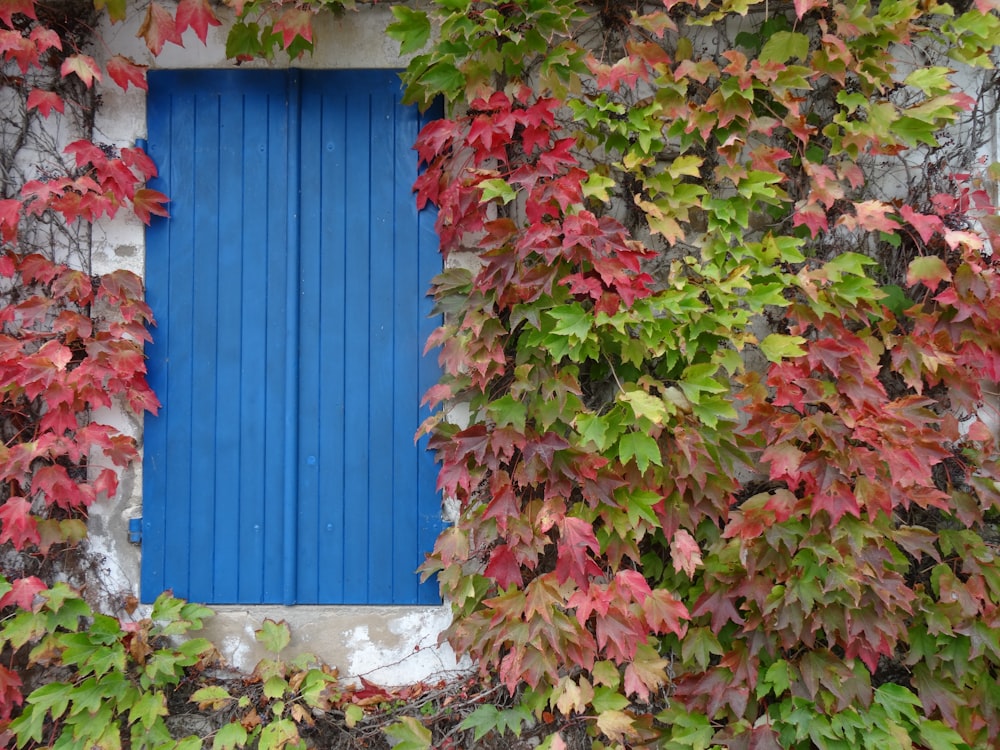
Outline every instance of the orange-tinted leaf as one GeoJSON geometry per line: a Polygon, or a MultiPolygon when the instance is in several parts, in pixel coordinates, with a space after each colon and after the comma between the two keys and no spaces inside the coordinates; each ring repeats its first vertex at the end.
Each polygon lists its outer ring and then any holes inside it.
{"type": "Polygon", "coordinates": [[[127,90],[130,83],[137,88],[147,90],[146,71],[148,66],[135,63],[132,59],[119,54],[117,54],[107,62],[107,71],[112,80],[123,90],[127,90]]]}
{"type": "Polygon", "coordinates": [[[285,11],[274,25],[274,33],[281,34],[283,46],[287,49],[298,35],[308,42],[312,42],[312,24],[313,12],[297,8],[292,8],[285,11]]]}
{"type": "Polygon", "coordinates": [[[150,223],[152,213],[153,214],[164,217],[169,217],[169,213],[164,204],[168,203],[169,199],[161,192],[148,188],[140,188],[135,191],[133,202],[133,206],[136,216],[146,224],[150,223]]]}
{"type": "Polygon", "coordinates": [[[95,61],[92,57],[81,54],[77,54],[71,56],[64,61],[59,71],[63,77],[67,77],[71,74],[75,74],[82,80],[86,87],[90,88],[93,84],[94,80],[101,81],[102,77],[101,73],[95,61]]]}
{"type": "Polygon", "coordinates": [[[695,571],[702,563],[702,555],[698,543],[689,532],[684,529],[678,529],[674,534],[670,544],[670,548],[673,567],[676,572],[684,571],[688,577],[693,578],[695,571]]]}
{"type": "Polygon", "coordinates": [[[855,216],[845,215],[837,222],[838,226],[845,226],[850,229],[859,228],[871,231],[879,231],[892,233],[899,229],[899,223],[888,215],[894,210],[892,206],[882,201],[870,200],[854,203],[855,216]]]}
{"type": "Polygon", "coordinates": [[[151,52],[155,55],[159,55],[165,43],[171,42],[183,47],[183,43],[173,16],[156,2],[151,2],[147,9],[145,18],[136,36],[144,39],[151,52]]]}
{"type": "Polygon", "coordinates": [[[181,0],[178,6],[176,14],[176,26],[179,34],[183,34],[186,29],[193,28],[196,34],[202,43],[206,43],[208,27],[221,25],[221,21],[217,17],[207,0],[181,0]]]}
{"type": "Polygon", "coordinates": [[[825,210],[818,203],[810,202],[797,206],[793,218],[793,227],[805,226],[809,229],[811,237],[815,238],[819,232],[828,230],[828,221],[825,210]]]}
{"type": "Polygon", "coordinates": [[[952,277],[950,271],[945,263],[940,257],[934,256],[917,257],[911,262],[907,271],[906,280],[907,285],[912,287],[918,283],[922,283],[931,290],[935,290],[942,281],[950,281],[952,277]]]}
{"type": "Polygon", "coordinates": [[[943,232],[945,228],[943,222],[938,216],[919,213],[906,204],[900,207],[900,216],[917,231],[923,242],[929,242],[935,232],[943,232]]]}

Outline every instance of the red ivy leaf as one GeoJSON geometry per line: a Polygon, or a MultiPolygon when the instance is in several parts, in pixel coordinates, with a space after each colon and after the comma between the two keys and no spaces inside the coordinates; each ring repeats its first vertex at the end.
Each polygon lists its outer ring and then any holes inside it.
{"type": "Polygon", "coordinates": [[[274,26],[274,32],[282,35],[283,46],[287,49],[298,35],[308,42],[312,42],[312,26],[313,12],[297,8],[291,8],[283,13],[274,26]]]}
{"type": "Polygon", "coordinates": [[[901,217],[916,230],[923,242],[928,243],[933,236],[935,232],[943,232],[945,228],[943,222],[938,216],[919,213],[915,211],[907,205],[902,205],[899,210],[901,217]]]}
{"type": "Polygon", "coordinates": [[[12,16],[18,13],[22,14],[32,19],[37,20],[37,16],[35,12],[35,4],[33,0],[0,0],[0,18],[8,28],[13,28],[12,16]]]}
{"type": "Polygon", "coordinates": [[[74,156],[77,167],[83,167],[89,164],[100,166],[107,162],[107,157],[104,151],[91,141],[84,139],[80,139],[69,144],[64,148],[64,152],[74,156]]]}
{"type": "Polygon", "coordinates": [[[809,229],[811,237],[815,238],[819,232],[828,230],[828,221],[825,210],[819,204],[814,202],[806,203],[797,206],[793,218],[793,227],[805,226],[809,229]]]}
{"type": "Polygon", "coordinates": [[[52,29],[39,26],[32,30],[29,36],[30,40],[35,43],[39,54],[51,48],[62,50],[62,42],[58,34],[52,29]]]}
{"type": "Polygon", "coordinates": [[[684,571],[689,578],[693,578],[695,572],[698,566],[702,564],[702,558],[701,551],[697,542],[689,532],[684,529],[678,529],[674,534],[670,544],[670,549],[673,567],[676,572],[684,571]]]}
{"type": "Polygon", "coordinates": [[[21,201],[14,199],[0,199],[0,237],[4,241],[13,243],[16,239],[18,226],[20,218],[21,205],[21,201]]]}
{"type": "Polygon", "coordinates": [[[133,208],[136,215],[144,223],[148,225],[151,219],[151,213],[163,217],[169,217],[169,213],[163,204],[170,201],[162,192],[147,188],[141,188],[136,190],[133,199],[133,208]]]}
{"type": "Polygon", "coordinates": [[[37,109],[44,117],[48,117],[53,109],[60,113],[64,113],[64,103],[61,97],[54,92],[40,89],[33,89],[29,94],[27,100],[27,109],[37,109]]]}
{"type": "Polygon", "coordinates": [[[156,56],[160,54],[166,42],[171,42],[183,47],[182,40],[173,16],[156,2],[151,2],[147,9],[146,15],[136,36],[144,39],[151,52],[156,56]]]}
{"type": "Polygon", "coordinates": [[[20,690],[22,683],[21,679],[17,673],[1,665],[0,666],[0,720],[5,722],[10,719],[11,711],[15,705],[20,706],[23,702],[23,697],[20,690]]]}
{"type": "Polygon", "coordinates": [[[811,9],[816,8],[826,7],[827,3],[825,0],[794,0],[794,6],[797,18],[800,19],[811,9]]]}
{"type": "Polygon", "coordinates": [[[519,587],[523,587],[523,577],[519,565],[510,549],[507,545],[500,545],[492,550],[489,562],[484,572],[485,576],[496,581],[499,586],[504,589],[513,584],[519,587]]]}
{"type": "Polygon", "coordinates": [[[561,536],[558,546],[558,556],[556,570],[558,580],[561,585],[571,578],[581,588],[587,588],[589,576],[601,576],[601,570],[588,554],[588,550],[598,555],[600,547],[591,524],[582,519],[574,517],[566,517],[560,527],[561,536]]]}
{"type": "Polygon", "coordinates": [[[880,231],[888,233],[893,233],[899,229],[899,223],[888,215],[894,208],[882,201],[871,200],[854,203],[855,215],[843,214],[837,222],[837,226],[843,226],[852,230],[856,228],[872,231],[880,231]]]}
{"type": "Polygon", "coordinates": [[[71,74],[77,75],[83,82],[87,88],[91,87],[95,79],[99,82],[103,79],[97,64],[93,58],[89,56],[81,54],[77,54],[71,56],[64,61],[60,69],[60,73],[63,77],[67,77],[71,74]]]}
{"type": "Polygon", "coordinates": [[[31,513],[31,505],[25,498],[17,496],[11,496],[0,507],[0,544],[10,541],[17,550],[21,550],[30,544],[38,544],[40,540],[37,525],[37,521],[31,513]]]}
{"type": "Polygon", "coordinates": [[[206,43],[208,27],[221,25],[221,21],[217,17],[207,0],[181,0],[178,6],[176,14],[176,26],[179,34],[183,34],[187,28],[193,28],[196,34],[202,43],[206,43]]]}
{"type": "Polygon", "coordinates": [[[148,90],[145,72],[148,66],[135,63],[132,59],[116,53],[108,62],[106,68],[110,77],[122,90],[127,91],[129,83],[138,89],[148,90]]]}
{"type": "Polygon", "coordinates": [[[672,593],[664,589],[654,589],[641,605],[649,628],[653,633],[673,633],[680,638],[684,637],[688,626],[681,621],[690,619],[689,611],[682,601],[675,598],[672,593]]]}
{"type": "Polygon", "coordinates": [[[142,149],[125,147],[121,149],[121,156],[122,160],[127,166],[138,170],[141,176],[145,179],[150,179],[157,176],[158,171],[154,163],[142,149]]]}
{"type": "Polygon", "coordinates": [[[16,606],[26,610],[32,610],[35,595],[47,588],[45,582],[34,576],[16,579],[12,583],[12,589],[0,598],[0,607],[16,606]]]}
{"type": "Polygon", "coordinates": [[[23,37],[20,32],[12,30],[0,30],[0,53],[8,60],[12,59],[16,60],[22,73],[26,73],[28,69],[37,64],[39,54],[37,46],[28,39],[23,37]]]}

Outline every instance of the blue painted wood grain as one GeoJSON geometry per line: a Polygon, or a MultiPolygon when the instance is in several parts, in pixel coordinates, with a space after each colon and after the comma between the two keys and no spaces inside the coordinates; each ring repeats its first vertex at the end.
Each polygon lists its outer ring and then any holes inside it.
{"type": "Polygon", "coordinates": [[[147,350],[151,383],[165,403],[160,416],[145,419],[142,599],[149,602],[168,587],[180,596],[210,603],[319,603],[406,604],[439,602],[435,582],[420,585],[415,571],[440,529],[440,504],[432,455],[411,439],[422,417],[419,397],[439,376],[434,355],[422,356],[423,342],[434,325],[425,291],[439,264],[431,214],[417,213],[410,187],[416,174],[416,156],[411,147],[426,116],[401,105],[399,77],[392,71],[150,71],[148,109],[149,149],[161,172],[154,186],[171,196],[170,220],[156,220],[147,232],[147,296],[160,323],[147,350]]]}

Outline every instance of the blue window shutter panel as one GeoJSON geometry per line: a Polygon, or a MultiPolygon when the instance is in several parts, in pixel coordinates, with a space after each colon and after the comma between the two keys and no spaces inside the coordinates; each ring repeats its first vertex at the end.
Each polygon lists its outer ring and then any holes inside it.
{"type": "Polygon", "coordinates": [[[417,212],[410,187],[417,171],[413,143],[426,117],[400,104],[399,77],[392,71],[151,71],[148,107],[149,149],[161,172],[156,187],[171,196],[171,219],[155,222],[147,234],[147,295],[160,324],[148,349],[150,380],[165,405],[159,416],[146,418],[144,485],[142,596],[147,602],[168,587],[180,596],[210,603],[317,603],[406,604],[439,602],[435,582],[420,584],[415,571],[440,530],[440,504],[432,455],[412,437],[423,416],[419,397],[439,377],[434,355],[421,356],[423,343],[434,325],[425,291],[439,264],[432,214],[417,212]]]}

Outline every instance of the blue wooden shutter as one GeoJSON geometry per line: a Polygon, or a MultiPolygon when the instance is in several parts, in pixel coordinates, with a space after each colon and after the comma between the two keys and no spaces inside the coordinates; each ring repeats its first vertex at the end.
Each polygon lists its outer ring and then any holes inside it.
{"type": "Polygon", "coordinates": [[[165,405],[159,417],[147,418],[145,436],[142,588],[144,601],[171,587],[178,596],[211,603],[426,603],[439,601],[434,583],[419,585],[414,571],[441,528],[432,457],[411,439],[420,420],[419,397],[438,377],[432,357],[421,357],[422,344],[433,326],[424,290],[439,264],[431,216],[416,213],[410,186],[417,171],[413,144],[421,123],[416,110],[401,106],[398,76],[390,71],[151,71],[148,105],[149,149],[161,172],[156,187],[171,196],[171,220],[156,221],[147,234],[147,295],[159,322],[149,354],[150,380],[165,405]]]}

